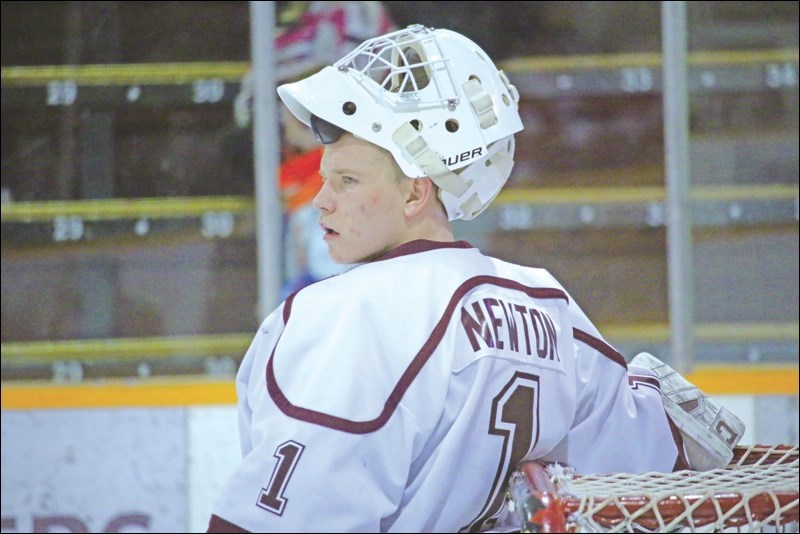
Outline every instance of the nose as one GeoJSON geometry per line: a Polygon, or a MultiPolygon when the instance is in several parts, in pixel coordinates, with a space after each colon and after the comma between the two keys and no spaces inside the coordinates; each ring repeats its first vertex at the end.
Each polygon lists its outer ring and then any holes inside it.
{"type": "Polygon", "coordinates": [[[331,212],[333,207],[332,198],[330,192],[330,187],[327,180],[323,182],[321,187],[315,196],[312,201],[312,207],[322,212],[331,212]]]}

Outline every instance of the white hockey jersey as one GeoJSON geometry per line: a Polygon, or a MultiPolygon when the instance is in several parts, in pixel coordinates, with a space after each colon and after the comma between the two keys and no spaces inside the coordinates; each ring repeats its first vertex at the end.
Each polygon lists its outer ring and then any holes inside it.
{"type": "Polygon", "coordinates": [[[465,242],[444,243],[417,241],[402,245],[380,259],[302,289],[287,300],[265,320],[246,355],[237,376],[243,461],[225,486],[214,509],[209,531],[411,532],[476,531],[491,528],[503,504],[507,479],[515,464],[524,457],[557,460],[583,473],[672,471],[679,456],[655,380],[647,376],[630,379],[624,358],[607,344],[563,287],[546,271],[507,263],[485,255],[465,242]]]}

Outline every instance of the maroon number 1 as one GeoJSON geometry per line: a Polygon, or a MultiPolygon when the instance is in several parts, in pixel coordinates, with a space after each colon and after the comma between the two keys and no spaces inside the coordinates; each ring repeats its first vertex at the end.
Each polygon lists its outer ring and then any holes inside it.
{"type": "Polygon", "coordinates": [[[266,488],[262,488],[257,504],[259,507],[281,516],[288,500],[283,494],[298,461],[305,447],[305,446],[297,442],[290,440],[278,446],[273,456],[279,460],[273,471],[269,483],[266,488]]]}
{"type": "Polygon", "coordinates": [[[491,528],[496,520],[495,516],[502,508],[505,497],[505,491],[511,471],[524,456],[537,445],[539,433],[539,376],[530,373],[516,372],[492,400],[492,409],[489,423],[488,434],[502,437],[503,443],[494,480],[482,511],[460,531],[479,532],[491,528]]]}

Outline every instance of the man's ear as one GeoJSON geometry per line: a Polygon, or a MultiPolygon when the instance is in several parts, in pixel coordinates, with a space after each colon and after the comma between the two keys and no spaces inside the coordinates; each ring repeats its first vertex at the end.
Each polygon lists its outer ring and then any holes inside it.
{"type": "Polygon", "coordinates": [[[407,186],[406,202],[404,208],[406,216],[413,216],[419,213],[427,204],[432,194],[434,194],[435,188],[430,178],[425,177],[423,178],[408,178],[409,182],[407,186]]]}

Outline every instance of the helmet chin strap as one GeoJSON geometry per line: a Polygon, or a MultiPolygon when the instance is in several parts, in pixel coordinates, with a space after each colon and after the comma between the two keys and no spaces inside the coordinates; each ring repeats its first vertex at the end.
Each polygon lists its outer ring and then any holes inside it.
{"type": "MultiPolygon", "coordinates": [[[[489,146],[489,154],[484,158],[472,163],[461,170],[460,176],[467,181],[477,185],[468,199],[464,202],[458,200],[463,220],[469,220],[473,219],[485,211],[499,193],[510,174],[514,163],[513,158],[508,151],[503,149],[503,143],[513,142],[513,136],[510,140],[506,138],[498,141],[489,146]]],[[[443,198],[443,203],[447,204],[443,198]]]]}
{"type": "Polygon", "coordinates": [[[439,187],[439,197],[445,206],[450,220],[460,219],[471,220],[483,212],[500,190],[510,174],[513,164],[513,157],[503,147],[503,143],[512,143],[510,151],[513,155],[513,136],[498,141],[490,145],[487,156],[465,167],[457,174],[450,170],[429,147],[426,142],[414,127],[407,122],[396,130],[392,136],[393,141],[411,156],[416,166],[439,187]]]}
{"type": "Polygon", "coordinates": [[[425,140],[411,124],[404,122],[392,135],[392,140],[402,149],[410,155],[416,166],[440,188],[457,197],[463,195],[471,185],[458,175],[451,171],[429,147],[425,140]]]}

